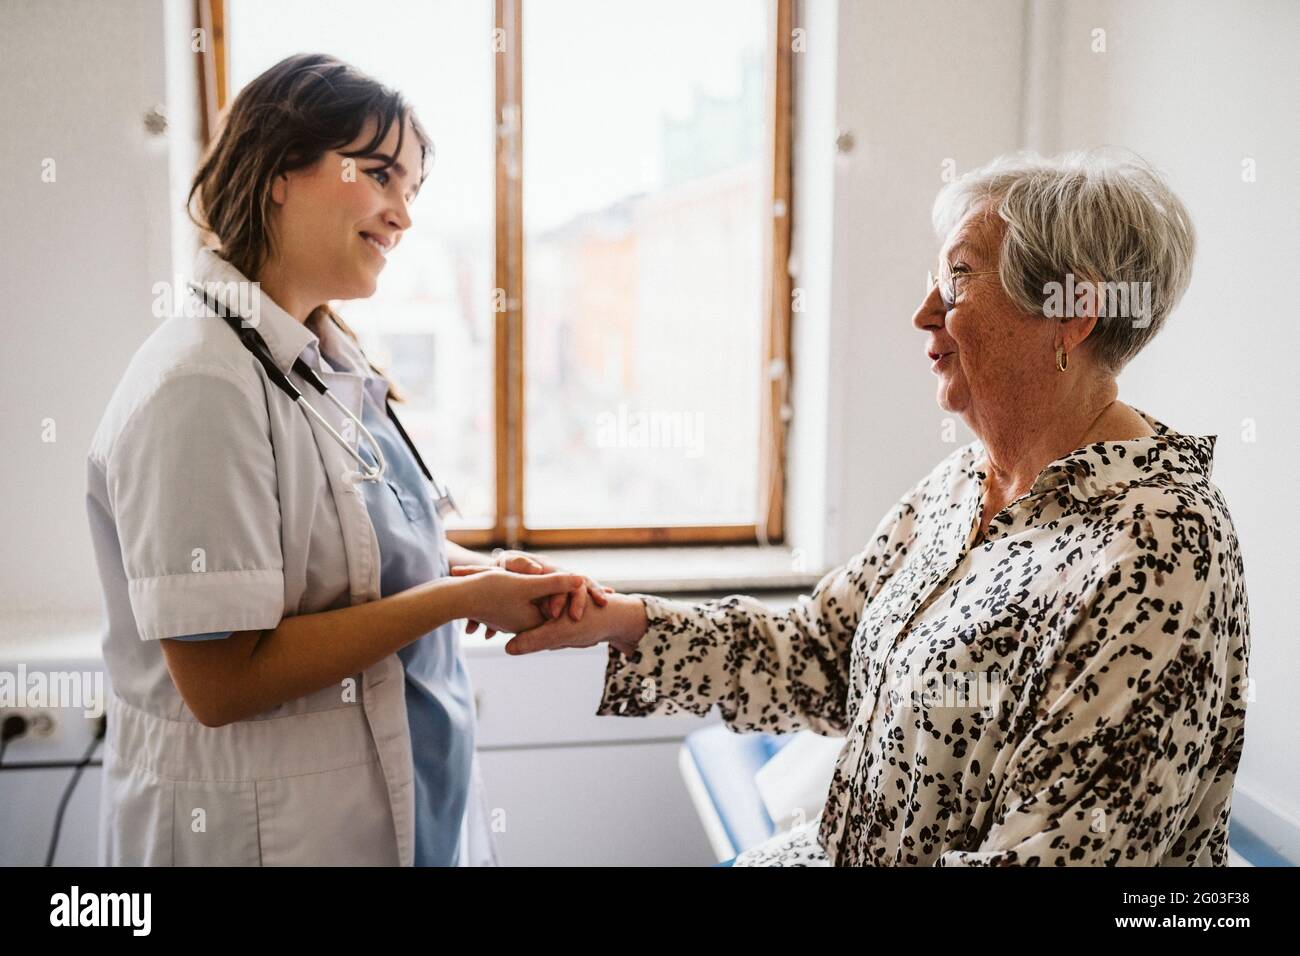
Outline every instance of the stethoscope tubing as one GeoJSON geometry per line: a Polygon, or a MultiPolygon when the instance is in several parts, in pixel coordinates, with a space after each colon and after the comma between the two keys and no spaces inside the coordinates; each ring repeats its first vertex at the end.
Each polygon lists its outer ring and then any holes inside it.
{"type": "MultiPolygon", "coordinates": [[[[360,430],[373,450],[376,464],[370,465],[306,399],[302,393],[277,366],[264,339],[237,310],[231,310],[194,283],[189,283],[189,291],[204,302],[206,307],[230,326],[244,345],[262,365],[271,381],[323,427],[348,453],[360,467],[358,474],[363,481],[379,481],[387,471],[387,463],[379,443],[359,418],[332,394],[323,380],[301,357],[295,359],[292,369],[336,406],[360,430]]],[[[449,490],[440,487],[390,405],[386,402],[387,414],[411,452],[419,468],[432,485],[436,498],[436,507],[440,515],[450,512],[460,513],[449,490]]]]}

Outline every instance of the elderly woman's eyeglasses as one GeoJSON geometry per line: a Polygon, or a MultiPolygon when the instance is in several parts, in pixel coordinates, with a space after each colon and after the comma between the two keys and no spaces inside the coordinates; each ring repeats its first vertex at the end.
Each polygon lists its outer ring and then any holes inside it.
{"type": "Polygon", "coordinates": [[[950,309],[954,306],[956,297],[956,279],[999,274],[997,270],[989,270],[972,272],[963,270],[954,272],[947,264],[942,263],[938,275],[932,271],[927,271],[927,295],[938,285],[941,298],[946,309],[950,309]]]}

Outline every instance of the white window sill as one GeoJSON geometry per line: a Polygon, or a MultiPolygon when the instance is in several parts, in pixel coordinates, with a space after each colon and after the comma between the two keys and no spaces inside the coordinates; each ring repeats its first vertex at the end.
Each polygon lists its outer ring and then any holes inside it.
{"type": "Polygon", "coordinates": [[[752,545],[748,546],[704,546],[636,547],[538,550],[534,552],[560,567],[589,576],[620,591],[662,594],[767,591],[800,591],[812,588],[825,571],[806,568],[790,548],[752,545]]]}

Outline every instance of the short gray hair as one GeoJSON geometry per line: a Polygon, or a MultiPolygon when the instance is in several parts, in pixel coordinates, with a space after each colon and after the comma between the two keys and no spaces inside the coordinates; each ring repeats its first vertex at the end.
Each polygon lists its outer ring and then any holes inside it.
{"type": "Polygon", "coordinates": [[[941,189],[933,207],[933,223],[942,241],[970,212],[982,208],[996,213],[1006,224],[998,266],[1003,287],[1012,301],[1029,312],[1046,314],[1045,298],[1051,283],[1064,284],[1069,273],[1076,282],[1141,283],[1123,288],[1142,289],[1151,297],[1143,322],[1100,320],[1089,337],[1096,360],[1114,375],[1155,336],[1189,284],[1196,234],[1185,207],[1153,167],[1134,155],[1114,159],[1095,151],[1046,158],[1030,153],[1005,156],[962,176],[941,189]]]}

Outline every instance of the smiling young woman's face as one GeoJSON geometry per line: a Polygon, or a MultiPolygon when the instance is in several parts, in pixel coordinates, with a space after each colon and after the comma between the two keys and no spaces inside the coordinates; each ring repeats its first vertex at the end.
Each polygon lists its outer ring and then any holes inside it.
{"type": "Polygon", "coordinates": [[[404,135],[398,152],[399,124],[394,121],[375,155],[350,157],[343,154],[368,144],[377,123],[371,118],[357,139],[340,150],[327,152],[312,166],[278,177],[271,192],[276,205],[274,224],[276,272],[290,278],[296,294],[315,306],[330,300],[366,298],[373,294],[386,259],[412,224],[409,208],[420,188],[421,146],[408,116],[403,119],[404,135]],[[396,162],[386,166],[387,158],[395,156],[396,162]]]}

